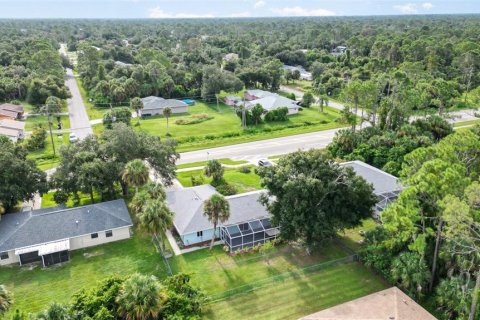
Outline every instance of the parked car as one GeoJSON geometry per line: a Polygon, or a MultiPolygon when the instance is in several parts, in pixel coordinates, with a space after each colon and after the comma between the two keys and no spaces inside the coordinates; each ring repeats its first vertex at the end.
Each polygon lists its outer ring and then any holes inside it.
{"type": "Polygon", "coordinates": [[[70,133],[69,138],[70,143],[73,143],[78,141],[79,140],[76,134],[74,133],[70,133]]]}
{"type": "Polygon", "coordinates": [[[266,167],[274,165],[271,163],[273,162],[271,162],[267,159],[261,159],[258,161],[258,165],[260,166],[264,166],[266,167]]]}

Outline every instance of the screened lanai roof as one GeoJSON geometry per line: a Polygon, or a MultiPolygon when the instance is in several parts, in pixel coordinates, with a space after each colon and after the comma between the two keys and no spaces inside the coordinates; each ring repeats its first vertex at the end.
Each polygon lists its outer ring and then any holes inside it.
{"type": "Polygon", "coordinates": [[[260,232],[267,232],[278,229],[273,227],[271,223],[269,218],[264,218],[262,219],[258,219],[247,221],[237,223],[223,226],[224,229],[231,238],[248,235],[253,233],[260,232]]]}

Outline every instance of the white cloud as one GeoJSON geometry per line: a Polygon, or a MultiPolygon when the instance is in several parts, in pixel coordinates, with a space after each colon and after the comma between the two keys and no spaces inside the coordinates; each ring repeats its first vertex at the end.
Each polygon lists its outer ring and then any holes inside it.
{"type": "Polygon", "coordinates": [[[296,6],[294,7],[287,7],[280,9],[274,9],[273,12],[280,15],[285,16],[333,16],[337,14],[333,11],[328,10],[324,9],[312,9],[312,10],[300,7],[301,6],[296,6]]]}
{"type": "Polygon", "coordinates": [[[418,13],[417,5],[416,4],[408,3],[406,4],[393,6],[394,9],[404,14],[414,14],[418,13]]]}
{"type": "Polygon", "coordinates": [[[426,2],[422,4],[422,8],[426,10],[429,10],[433,8],[434,6],[433,4],[429,2],[426,2]]]}
{"type": "Polygon", "coordinates": [[[245,17],[251,17],[251,13],[248,11],[244,11],[246,12],[241,12],[230,14],[229,17],[240,17],[238,18],[245,17]]]}
{"type": "Polygon", "coordinates": [[[178,13],[176,14],[168,13],[163,10],[158,6],[148,10],[148,17],[153,18],[213,18],[214,16],[210,14],[201,15],[184,13],[178,13]]]}
{"type": "Polygon", "coordinates": [[[255,8],[260,8],[265,6],[266,4],[266,2],[262,0],[259,0],[255,2],[254,7],[255,8]]]}

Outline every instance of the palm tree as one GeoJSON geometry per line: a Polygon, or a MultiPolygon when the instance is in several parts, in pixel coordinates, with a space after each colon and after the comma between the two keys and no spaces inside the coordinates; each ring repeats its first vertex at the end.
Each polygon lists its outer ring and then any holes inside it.
{"type": "Polygon", "coordinates": [[[169,132],[169,117],[170,117],[172,113],[172,109],[169,107],[165,107],[163,110],[163,114],[166,119],[167,123],[167,135],[169,132]]]}
{"type": "Polygon", "coordinates": [[[208,161],[204,169],[204,174],[208,177],[212,177],[213,181],[212,185],[217,184],[222,180],[224,172],[224,168],[223,167],[219,161],[215,159],[208,161]]]}
{"type": "Polygon", "coordinates": [[[0,285],[0,315],[1,315],[7,311],[11,306],[13,303],[13,294],[12,294],[8,291],[4,285],[0,285]]]}
{"type": "Polygon", "coordinates": [[[403,252],[396,257],[393,261],[391,270],[392,278],[397,281],[407,290],[411,293],[420,296],[425,285],[427,284],[430,277],[430,273],[426,264],[422,256],[414,252],[403,252]]]}
{"type": "Polygon", "coordinates": [[[39,313],[35,319],[42,320],[56,320],[60,319],[65,320],[70,319],[69,313],[67,307],[61,304],[54,302],[47,309],[40,313],[39,313]]]}
{"type": "Polygon", "coordinates": [[[165,293],[157,278],[153,275],[147,276],[136,273],[124,282],[116,299],[119,306],[118,311],[121,316],[128,320],[138,320],[157,319],[167,298],[165,293]]]}
{"type": "Polygon", "coordinates": [[[213,230],[213,234],[210,246],[210,251],[212,248],[214,243],[216,230],[218,222],[223,223],[229,219],[230,215],[230,210],[229,203],[224,197],[219,194],[213,194],[209,199],[205,200],[203,205],[204,207],[204,214],[213,225],[214,226],[213,230]]]}
{"type": "Polygon", "coordinates": [[[142,100],[138,97],[134,97],[136,98],[131,99],[130,104],[130,108],[134,110],[136,112],[137,118],[137,123],[140,123],[140,112],[144,107],[142,100]]]}
{"type": "Polygon", "coordinates": [[[164,200],[160,199],[154,199],[147,202],[142,212],[139,216],[140,223],[143,228],[152,233],[154,238],[160,235],[160,244],[162,249],[164,249],[163,233],[168,229],[172,227],[173,223],[173,214],[166,204],[164,200]]]}
{"type": "Polygon", "coordinates": [[[144,189],[149,195],[151,199],[156,199],[165,200],[166,196],[164,187],[161,183],[151,182],[147,182],[144,189]]]}
{"type": "Polygon", "coordinates": [[[122,174],[122,179],[125,184],[135,186],[136,193],[138,191],[138,187],[145,184],[149,178],[149,170],[143,161],[139,159],[135,159],[127,163],[122,174]]]}

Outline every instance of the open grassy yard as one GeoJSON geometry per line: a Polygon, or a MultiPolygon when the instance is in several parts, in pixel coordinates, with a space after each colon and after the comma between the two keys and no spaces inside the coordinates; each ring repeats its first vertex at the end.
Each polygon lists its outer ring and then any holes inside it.
{"type": "MultiPolygon", "coordinates": [[[[235,187],[238,193],[241,193],[261,189],[260,182],[260,177],[254,173],[254,166],[250,165],[251,173],[243,173],[239,171],[239,168],[225,168],[224,177],[225,181],[235,187]]],[[[180,172],[177,173],[177,178],[180,183],[185,187],[192,187],[191,176],[199,177],[203,177],[204,185],[209,183],[213,180],[203,175],[203,169],[198,169],[200,170],[195,170],[180,172]]]]}
{"type": "MultiPolygon", "coordinates": [[[[190,113],[175,115],[169,119],[169,135],[178,141],[178,151],[182,152],[247,142],[267,139],[336,128],[345,126],[337,121],[341,117],[339,111],[333,108],[325,108],[325,112],[321,113],[315,108],[304,108],[299,114],[290,116],[288,121],[282,122],[265,123],[245,130],[241,129],[241,119],[235,115],[230,107],[220,103],[218,109],[216,104],[207,104],[198,101],[195,106],[189,107],[190,113]],[[187,120],[196,115],[206,113],[214,118],[197,124],[184,125],[176,124],[175,120],[182,119],[187,120]]],[[[165,138],[167,131],[166,118],[158,116],[142,119],[139,126],[134,126],[139,130],[144,130],[152,134],[159,135],[165,138]]],[[[104,130],[103,124],[97,124],[92,127],[97,135],[104,130]]],[[[136,120],[132,118],[132,124],[136,124],[136,120]]]]}
{"type": "Polygon", "coordinates": [[[206,307],[205,319],[220,319],[224,320],[235,319],[295,319],[366,295],[375,292],[382,290],[388,287],[379,277],[373,274],[361,264],[353,262],[328,267],[317,272],[302,274],[254,291],[211,303],[206,307]]]}
{"type": "Polygon", "coordinates": [[[126,276],[136,272],[155,275],[161,279],[167,275],[160,255],[156,251],[152,244],[150,236],[134,235],[132,239],[76,251],[71,254],[71,261],[61,266],[43,269],[38,266],[33,268],[16,266],[10,267],[1,267],[0,272],[0,283],[4,284],[15,294],[15,303],[12,309],[19,309],[26,312],[38,312],[54,301],[61,302],[68,302],[73,294],[83,288],[93,287],[99,281],[110,275],[126,276]]]}
{"type": "Polygon", "coordinates": [[[453,126],[454,128],[458,127],[469,126],[473,126],[479,124],[480,124],[480,119],[476,120],[473,120],[461,122],[454,123],[453,126]]]}
{"type": "Polygon", "coordinates": [[[82,80],[81,79],[76,71],[74,71],[75,80],[76,80],[83,101],[86,107],[86,109],[88,116],[90,120],[98,119],[102,119],[104,114],[109,110],[105,109],[97,108],[89,101],[87,93],[85,89],[82,84],[82,80]]]}
{"type": "MultiPolygon", "coordinates": [[[[48,129],[48,117],[44,116],[30,116],[25,120],[26,124],[25,127],[25,131],[32,131],[35,126],[38,125],[42,125],[47,131],[48,129]]],[[[70,120],[68,115],[63,115],[59,117],[62,124],[62,129],[69,129],[70,127],[70,120]]],[[[56,130],[57,128],[57,117],[53,116],[52,130],[56,130]]]]}
{"type": "Polygon", "coordinates": [[[58,155],[60,150],[61,146],[69,144],[69,135],[67,132],[62,134],[53,134],[54,141],[56,150],[56,157],[53,156],[53,148],[49,133],[47,136],[47,143],[45,148],[41,150],[34,151],[29,153],[27,157],[31,159],[35,160],[38,166],[41,170],[45,170],[50,169],[57,166],[60,160],[58,155]]]}

